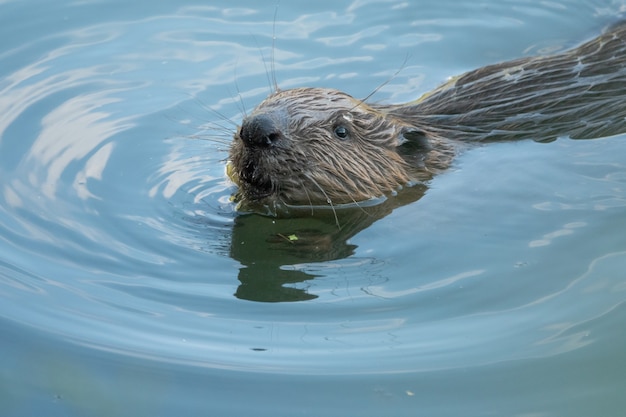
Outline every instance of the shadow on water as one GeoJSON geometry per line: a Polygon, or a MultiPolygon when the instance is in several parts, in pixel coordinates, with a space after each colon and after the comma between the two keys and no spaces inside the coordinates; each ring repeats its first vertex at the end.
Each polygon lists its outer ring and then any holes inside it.
{"type": "Polygon", "coordinates": [[[344,207],[333,210],[329,208],[300,208],[290,211],[288,216],[269,217],[257,214],[243,214],[236,217],[232,233],[230,256],[242,264],[238,277],[240,284],[235,294],[238,299],[262,302],[290,302],[316,299],[316,295],[296,285],[318,277],[305,271],[302,265],[311,262],[322,262],[344,259],[354,254],[357,246],[350,242],[350,238],[392,212],[396,208],[417,201],[423,196],[427,189],[425,185],[419,184],[402,190],[398,194],[379,204],[368,206],[358,206],[344,207]]]}

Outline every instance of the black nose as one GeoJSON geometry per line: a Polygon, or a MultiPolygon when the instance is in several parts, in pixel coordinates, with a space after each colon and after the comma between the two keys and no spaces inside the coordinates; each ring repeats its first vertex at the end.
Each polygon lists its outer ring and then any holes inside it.
{"type": "Polygon", "coordinates": [[[280,130],[272,118],[266,115],[261,114],[259,115],[251,116],[244,118],[239,134],[240,137],[247,146],[263,148],[269,147],[273,145],[281,138],[281,134],[280,130]]]}

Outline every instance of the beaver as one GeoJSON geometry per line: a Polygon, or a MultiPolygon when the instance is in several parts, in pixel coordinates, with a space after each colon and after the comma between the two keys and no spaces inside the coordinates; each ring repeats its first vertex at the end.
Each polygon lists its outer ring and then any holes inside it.
{"type": "Polygon", "coordinates": [[[229,152],[228,175],[239,187],[236,199],[242,202],[267,205],[323,206],[356,203],[388,196],[405,186],[426,181],[450,166],[455,155],[469,144],[500,140],[533,139],[537,141],[551,141],[561,137],[593,139],[626,132],[626,22],[620,22],[605,30],[603,34],[573,49],[551,55],[528,57],[486,66],[458,76],[415,101],[403,104],[369,104],[338,90],[322,88],[298,88],[274,91],[243,119],[235,134],[229,152]]]}

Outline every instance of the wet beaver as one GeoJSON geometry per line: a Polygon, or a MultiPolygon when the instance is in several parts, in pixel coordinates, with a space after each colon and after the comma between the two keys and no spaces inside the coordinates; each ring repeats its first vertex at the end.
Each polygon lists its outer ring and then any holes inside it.
{"type": "Polygon", "coordinates": [[[274,92],[244,118],[231,146],[227,173],[239,187],[238,197],[241,201],[264,204],[311,205],[332,205],[362,201],[388,195],[406,184],[427,180],[449,166],[455,154],[464,144],[478,141],[532,139],[539,141],[550,141],[562,136],[573,138],[596,138],[626,132],[626,23],[622,22],[608,29],[600,36],[574,49],[554,55],[523,58],[484,67],[460,76],[413,102],[396,105],[368,104],[338,90],[318,88],[298,88],[274,92]]]}

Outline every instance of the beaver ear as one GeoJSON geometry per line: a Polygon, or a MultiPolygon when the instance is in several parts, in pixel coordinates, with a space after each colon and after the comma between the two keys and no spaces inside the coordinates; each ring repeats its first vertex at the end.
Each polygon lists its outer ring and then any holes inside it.
{"type": "Polygon", "coordinates": [[[398,146],[410,148],[414,150],[419,149],[430,149],[430,144],[428,138],[425,132],[421,130],[414,127],[403,127],[400,132],[398,139],[398,146]]]}

